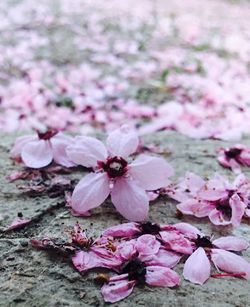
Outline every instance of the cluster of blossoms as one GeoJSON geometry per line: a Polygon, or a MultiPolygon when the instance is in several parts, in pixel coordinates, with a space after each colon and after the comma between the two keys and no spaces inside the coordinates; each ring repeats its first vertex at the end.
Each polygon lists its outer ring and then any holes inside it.
{"type": "Polygon", "coordinates": [[[139,155],[135,160],[130,163],[129,156],[137,151],[139,144],[139,138],[135,131],[126,126],[120,128],[110,133],[107,139],[107,147],[100,141],[92,137],[84,136],[77,136],[73,138],[53,130],[42,133],[38,132],[38,136],[27,136],[19,137],[11,151],[11,157],[16,160],[20,160],[28,167],[35,168],[39,168],[47,166],[53,161],[64,166],[71,167],[77,165],[81,165],[92,170],[92,172],[81,179],[74,189],[70,203],[75,214],[82,215],[87,215],[88,211],[102,204],[109,195],[118,212],[127,219],[133,221],[143,221],[148,217],[149,203],[152,196],[150,192],[157,190],[169,184],[169,178],[173,173],[173,169],[163,158],[151,156],[144,154],[139,155]]]}
{"type": "MultiPolygon", "coordinates": [[[[1,4],[1,20],[0,29],[4,34],[0,39],[1,58],[0,93],[1,98],[0,127],[4,131],[26,130],[32,128],[39,128],[44,124],[57,128],[78,131],[82,129],[111,131],[125,121],[132,125],[142,125],[142,132],[150,132],[165,129],[175,130],[192,137],[201,138],[239,139],[243,133],[249,134],[249,74],[247,66],[250,49],[248,34],[249,25],[248,16],[240,9],[236,18],[234,9],[229,5],[226,10],[231,19],[240,21],[236,25],[227,18],[207,22],[207,18],[197,14],[196,10],[189,10],[184,0],[176,11],[174,3],[169,3],[170,12],[176,12],[175,18],[170,14],[166,14],[154,4],[143,0],[143,13],[138,2],[132,11],[129,3],[124,4],[114,1],[107,3],[91,3],[87,1],[78,1],[71,7],[67,0],[61,0],[56,13],[51,2],[46,0],[35,7],[27,0],[9,7],[7,1],[1,4]],[[151,105],[147,93],[155,93],[153,101],[162,100],[159,106],[151,105]],[[66,45],[63,39],[66,27],[71,36],[66,45]],[[111,6],[116,11],[118,23],[111,15],[111,6]],[[82,12],[84,12],[85,27],[81,26],[82,12]],[[223,25],[215,30],[213,24],[223,25]],[[150,119],[149,124],[144,125],[146,119],[150,119]],[[40,24],[45,30],[40,32],[40,24]],[[66,52],[61,52],[63,44],[66,52]],[[161,92],[166,94],[161,100],[161,92]],[[11,43],[6,37],[12,37],[11,43]],[[54,45],[53,52],[51,48],[52,41],[54,45]],[[50,31],[51,27],[58,31],[50,31]],[[157,24],[154,18],[157,14],[157,24]],[[188,17],[185,10],[189,11],[188,17]]],[[[206,5],[195,1],[190,6],[199,7],[198,12],[216,11],[213,4],[206,5]]],[[[215,14],[211,13],[211,18],[216,18],[215,14]]]]}
{"type": "Polygon", "coordinates": [[[208,217],[213,224],[218,225],[231,225],[235,227],[239,226],[243,217],[250,217],[249,212],[250,205],[249,201],[250,197],[250,181],[242,174],[237,176],[233,183],[231,183],[223,177],[217,174],[212,178],[205,180],[192,172],[186,174],[185,178],[180,180],[179,184],[172,186],[170,186],[166,193],[172,198],[180,202],[177,206],[177,209],[184,214],[191,215],[199,218],[208,217]]]}
{"type": "Polygon", "coordinates": [[[134,223],[130,222],[111,227],[105,230],[100,237],[94,240],[88,237],[77,222],[71,234],[72,241],[65,244],[54,239],[47,238],[40,240],[35,239],[31,241],[33,246],[54,252],[62,252],[70,257],[74,266],[79,272],[84,273],[92,269],[101,268],[109,269],[116,274],[108,275],[101,275],[103,284],[101,292],[105,301],[113,303],[121,300],[131,294],[135,286],[147,284],[151,286],[172,287],[180,285],[182,279],[173,269],[180,261],[184,261],[183,277],[194,284],[203,284],[210,276],[215,277],[232,276],[250,279],[250,265],[247,261],[237,254],[248,248],[248,243],[244,240],[233,236],[222,237],[212,241],[192,225],[185,223],[179,223],[172,225],[160,225],[149,222],[143,223],[134,223]],[[211,263],[215,268],[218,273],[211,273],[211,263]]]}

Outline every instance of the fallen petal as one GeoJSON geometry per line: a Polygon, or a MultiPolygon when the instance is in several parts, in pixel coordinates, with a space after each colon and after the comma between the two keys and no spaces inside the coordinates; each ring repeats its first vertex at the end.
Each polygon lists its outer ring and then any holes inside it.
{"type": "Polygon", "coordinates": [[[187,260],[184,265],[183,275],[186,280],[188,280],[193,283],[198,284],[203,284],[210,276],[210,270],[211,268],[209,260],[203,248],[199,247],[187,260]]]}
{"type": "Polygon", "coordinates": [[[101,289],[101,292],[103,296],[105,302],[109,302],[112,303],[117,302],[125,298],[131,294],[135,285],[136,281],[129,281],[127,278],[127,274],[124,274],[124,279],[116,280],[113,278],[110,279],[108,283],[104,285],[101,289]]]}
{"type": "Polygon", "coordinates": [[[246,279],[250,279],[250,263],[249,263],[243,258],[231,252],[220,249],[212,249],[211,255],[211,259],[215,265],[215,266],[224,271],[230,273],[236,274],[243,273],[242,277],[246,279]]]}
{"type": "Polygon", "coordinates": [[[8,226],[7,227],[6,229],[7,231],[12,230],[20,229],[24,227],[31,222],[31,219],[29,219],[17,217],[17,218],[14,219],[12,223],[8,226]]]}
{"type": "Polygon", "coordinates": [[[230,251],[242,251],[247,249],[249,245],[247,241],[243,239],[232,236],[228,236],[226,237],[222,237],[217,239],[212,242],[213,244],[214,245],[219,248],[222,249],[230,251]]]}
{"type": "Polygon", "coordinates": [[[168,268],[159,266],[148,266],[147,268],[146,279],[146,283],[152,286],[172,287],[174,287],[180,285],[181,280],[178,274],[172,270],[168,268]]]}

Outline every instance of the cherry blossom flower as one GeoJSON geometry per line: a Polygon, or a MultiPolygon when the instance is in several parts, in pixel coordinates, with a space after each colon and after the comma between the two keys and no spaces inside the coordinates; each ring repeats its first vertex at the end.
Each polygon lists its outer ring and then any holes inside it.
{"type": "Polygon", "coordinates": [[[230,148],[222,148],[219,150],[218,157],[218,162],[223,166],[227,168],[229,168],[236,172],[240,172],[240,165],[250,167],[250,149],[243,145],[239,144],[236,145],[230,148]]]}
{"type": "Polygon", "coordinates": [[[111,302],[111,303],[119,301],[131,294],[135,285],[140,285],[147,284],[152,286],[173,287],[180,285],[180,278],[176,272],[174,272],[171,268],[177,264],[180,258],[176,254],[176,260],[173,254],[170,254],[166,251],[161,249],[159,243],[153,235],[141,235],[130,248],[129,253],[127,251],[128,249],[126,245],[126,260],[120,272],[120,275],[115,275],[109,279],[108,283],[104,284],[101,290],[101,292],[104,298],[105,302],[111,302]]]}
{"type": "Polygon", "coordinates": [[[244,239],[239,238],[232,236],[223,237],[213,240],[213,241],[208,237],[198,234],[196,238],[197,239],[193,239],[194,247],[194,251],[190,257],[186,261],[184,265],[183,274],[184,278],[188,280],[193,283],[199,284],[203,284],[210,276],[217,277],[230,276],[241,277],[246,279],[250,279],[250,264],[244,259],[240,256],[233,252],[240,252],[247,249],[249,245],[244,239]],[[211,275],[211,261],[217,270],[221,270],[227,273],[226,274],[220,273],[211,275]]]}
{"type": "Polygon", "coordinates": [[[107,139],[107,149],[102,142],[92,137],[80,136],[75,138],[75,143],[67,148],[67,153],[69,157],[74,163],[93,168],[95,171],[87,175],[77,184],[72,196],[72,208],[79,213],[83,213],[100,205],[105,201],[109,194],[111,194],[111,199],[118,212],[128,220],[139,221],[145,220],[148,214],[149,204],[149,198],[146,191],[155,190],[168,185],[169,179],[173,172],[171,166],[162,158],[145,155],[141,155],[129,164],[128,157],[137,150],[139,139],[137,134],[126,126],[123,127],[110,133],[107,139]]]}
{"type": "Polygon", "coordinates": [[[75,165],[66,155],[66,147],[72,144],[73,138],[60,133],[56,130],[49,130],[43,133],[37,131],[37,136],[30,135],[18,137],[10,153],[10,157],[18,161],[21,160],[27,167],[34,168],[42,168],[47,166],[53,161],[58,164],[62,165],[66,167],[71,167],[75,165]]]}
{"type": "Polygon", "coordinates": [[[243,175],[238,176],[233,183],[229,183],[225,178],[217,174],[212,178],[207,181],[205,181],[197,176],[188,174],[184,181],[181,181],[177,188],[173,188],[171,192],[167,192],[167,194],[178,200],[179,198],[182,202],[177,205],[177,209],[181,211],[184,214],[193,215],[199,218],[208,217],[213,224],[218,225],[231,225],[238,227],[244,215],[247,215],[249,203],[250,184],[248,179],[243,175]],[[193,186],[189,185],[192,181],[193,186]]]}

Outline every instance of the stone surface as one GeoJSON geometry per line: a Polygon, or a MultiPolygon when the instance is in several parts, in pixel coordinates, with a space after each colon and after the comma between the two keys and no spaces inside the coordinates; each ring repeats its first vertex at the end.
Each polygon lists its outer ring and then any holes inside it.
{"type": "MultiPolygon", "coordinates": [[[[61,205],[63,199],[44,196],[32,198],[19,191],[14,183],[8,183],[5,177],[13,171],[19,169],[8,157],[8,152],[15,137],[1,135],[0,158],[0,224],[2,231],[16,216],[19,211],[25,216],[36,220],[23,229],[0,234],[0,306],[101,306],[105,305],[100,293],[100,287],[94,283],[93,278],[96,274],[95,272],[82,276],[73,268],[71,264],[60,258],[52,258],[42,251],[38,251],[31,247],[29,243],[30,238],[49,236],[56,237],[67,237],[67,230],[78,220],[84,228],[88,229],[89,234],[98,235],[105,227],[117,224],[124,221],[115,211],[109,201],[99,208],[94,210],[92,216],[88,218],[77,218],[72,216],[67,208],[61,205]]],[[[156,288],[136,288],[132,295],[114,306],[229,306],[247,306],[249,302],[250,283],[242,279],[224,278],[218,279],[212,278],[202,286],[193,285],[183,280],[181,285],[178,289],[156,288]]],[[[216,149],[225,144],[225,142],[192,140],[173,132],[163,132],[144,138],[148,144],[158,144],[162,147],[171,151],[171,155],[166,155],[166,159],[174,166],[176,172],[175,179],[183,175],[190,170],[207,177],[217,171],[231,178],[235,178],[231,172],[220,167],[216,161],[216,149]]],[[[175,203],[165,196],[153,203],[150,209],[150,220],[159,223],[170,223],[179,221],[175,213],[175,203]]],[[[227,229],[222,230],[212,226],[206,219],[202,220],[185,217],[183,221],[191,222],[208,234],[214,234],[215,237],[227,233],[227,229]]],[[[250,232],[249,225],[244,221],[234,233],[250,241],[250,232]]],[[[250,262],[250,252],[245,252],[245,256],[250,262]]],[[[246,144],[250,144],[250,140],[242,140],[246,144]]],[[[245,173],[250,175],[250,170],[244,169],[245,173]]],[[[182,264],[176,270],[181,273],[182,264]]],[[[77,176],[71,173],[71,177],[77,176]]]]}

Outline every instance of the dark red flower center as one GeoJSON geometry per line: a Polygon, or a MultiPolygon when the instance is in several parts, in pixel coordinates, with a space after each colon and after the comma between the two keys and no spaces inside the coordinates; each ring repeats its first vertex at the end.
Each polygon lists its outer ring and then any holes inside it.
{"type": "Polygon", "coordinates": [[[50,139],[58,133],[58,130],[54,129],[50,129],[45,132],[44,133],[37,131],[37,134],[40,140],[48,140],[50,139]]]}
{"type": "Polygon", "coordinates": [[[141,234],[150,234],[155,235],[159,234],[160,230],[161,230],[159,225],[155,223],[147,222],[145,223],[141,223],[139,227],[141,231],[141,234]]]}
{"type": "Polygon", "coordinates": [[[229,220],[231,219],[232,215],[232,209],[229,203],[229,200],[231,196],[229,195],[230,196],[226,199],[221,201],[216,205],[216,209],[221,212],[222,212],[223,216],[229,220]]]}
{"type": "Polygon", "coordinates": [[[119,157],[115,156],[117,157],[108,158],[106,162],[105,163],[103,162],[98,163],[101,168],[106,172],[110,178],[115,178],[123,176],[127,171],[127,165],[128,165],[127,161],[122,158],[123,157],[119,157]]]}
{"type": "Polygon", "coordinates": [[[230,159],[235,158],[239,155],[241,154],[242,150],[243,149],[236,148],[232,148],[226,151],[225,152],[226,157],[230,159]]]}
{"type": "Polygon", "coordinates": [[[203,236],[198,235],[196,240],[194,242],[197,247],[210,248],[214,247],[213,246],[212,242],[211,242],[209,237],[205,236],[201,237],[203,236]]]}
{"type": "Polygon", "coordinates": [[[145,282],[146,271],[146,267],[144,263],[137,258],[136,258],[126,263],[122,270],[122,274],[128,273],[128,279],[131,280],[135,280],[140,284],[144,284],[145,282]]]}

